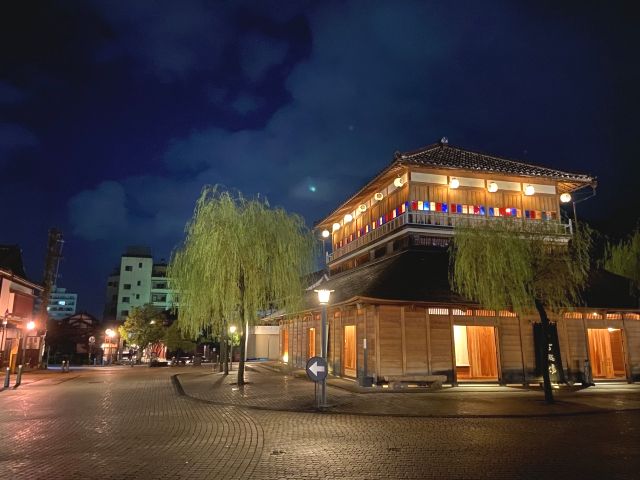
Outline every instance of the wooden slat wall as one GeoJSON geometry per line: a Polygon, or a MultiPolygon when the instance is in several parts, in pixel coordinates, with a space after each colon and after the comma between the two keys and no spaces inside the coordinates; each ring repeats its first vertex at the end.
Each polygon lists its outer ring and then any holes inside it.
{"type": "Polygon", "coordinates": [[[542,194],[536,193],[535,195],[529,196],[523,196],[522,198],[523,210],[529,210],[556,211],[557,212],[559,208],[558,203],[558,197],[555,195],[546,194],[542,194]]]}
{"type": "Polygon", "coordinates": [[[379,327],[380,331],[379,346],[380,365],[379,368],[381,376],[390,375],[399,375],[403,373],[402,368],[402,342],[401,319],[401,307],[393,306],[379,306],[379,327]]]}
{"type": "Polygon", "coordinates": [[[571,364],[569,366],[572,373],[580,373],[584,371],[584,362],[588,357],[586,339],[586,334],[582,319],[570,319],[564,319],[565,322],[568,340],[568,347],[571,352],[571,364]]]}
{"type": "Polygon", "coordinates": [[[431,348],[431,368],[433,374],[447,375],[447,382],[453,382],[453,375],[452,336],[450,321],[448,315],[429,315],[431,348]]]}
{"type": "Polygon", "coordinates": [[[427,335],[426,326],[426,313],[424,308],[415,308],[405,307],[404,315],[405,333],[405,345],[404,345],[406,360],[405,374],[410,374],[414,373],[419,374],[428,374],[428,368],[427,335]]]}
{"type": "Polygon", "coordinates": [[[526,368],[527,379],[530,381],[534,381],[536,377],[535,376],[536,367],[535,358],[535,349],[533,333],[533,326],[532,321],[536,317],[529,317],[525,316],[524,318],[520,318],[520,322],[523,345],[526,368]]]}
{"type": "Polygon", "coordinates": [[[448,192],[449,190],[447,186],[429,185],[429,194],[426,200],[437,202],[448,202],[448,192]]]}
{"type": "Polygon", "coordinates": [[[410,200],[416,200],[414,201],[420,200],[425,201],[429,200],[429,189],[428,184],[419,183],[411,182],[411,191],[410,200]]]}
{"type": "Polygon", "coordinates": [[[523,368],[520,341],[519,319],[516,317],[499,317],[499,326],[498,331],[500,347],[500,351],[502,378],[501,379],[502,383],[523,383],[523,368]]]}
{"type": "Polygon", "coordinates": [[[636,381],[640,380],[640,320],[630,319],[624,319],[624,332],[623,339],[625,342],[626,353],[628,358],[631,380],[636,381]]]}
{"type": "Polygon", "coordinates": [[[342,375],[342,364],[343,342],[343,327],[344,323],[343,319],[344,311],[337,311],[334,320],[335,323],[334,326],[333,340],[334,338],[333,351],[333,359],[334,375],[342,375]]]}

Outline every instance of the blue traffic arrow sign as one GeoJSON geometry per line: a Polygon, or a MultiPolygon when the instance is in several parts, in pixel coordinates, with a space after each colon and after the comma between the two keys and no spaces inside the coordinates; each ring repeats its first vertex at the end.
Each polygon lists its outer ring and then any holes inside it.
{"type": "Polygon", "coordinates": [[[328,372],[327,363],[325,359],[321,357],[315,356],[310,358],[307,362],[306,367],[306,371],[308,376],[312,381],[316,382],[320,382],[326,378],[328,372]]]}

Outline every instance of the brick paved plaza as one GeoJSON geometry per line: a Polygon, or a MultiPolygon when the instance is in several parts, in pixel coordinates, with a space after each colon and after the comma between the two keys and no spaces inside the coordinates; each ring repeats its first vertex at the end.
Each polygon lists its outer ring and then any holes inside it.
{"type": "Polygon", "coordinates": [[[21,388],[0,391],[0,478],[33,479],[141,478],[308,479],[342,478],[383,479],[460,478],[636,478],[640,469],[640,411],[634,408],[639,400],[637,386],[598,396],[597,390],[576,400],[575,395],[560,398],[571,415],[528,417],[480,417],[486,413],[502,411],[495,406],[503,397],[507,415],[527,415],[545,407],[527,392],[508,394],[498,391],[493,393],[391,394],[360,395],[337,388],[328,389],[339,413],[306,412],[313,400],[305,398],[314,386],[301,379],[270,374],[259,367],[248,372],[250,384],[242,391],[206,367],[158,369],[118,367],[34,375],[21,388]],[[479,417],[449,416],[454,410],[479,417]],[[603,409],[608,407],[633,409],[610,413],[603,409]],[[396,406],[401,416],[386,416],[396,406]],[[411,413],[436,417],[408,417],[411,413]],[[474,403],[486,406],[469,410],[474,403]],[[171,380],[178,373],[179,384],[171,380]]]}

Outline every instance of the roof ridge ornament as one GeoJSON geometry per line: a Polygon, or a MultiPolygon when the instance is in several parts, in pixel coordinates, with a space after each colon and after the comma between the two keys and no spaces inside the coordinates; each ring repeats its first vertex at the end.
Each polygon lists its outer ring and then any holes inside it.
{"type": "Polygon", "coordinates": [[[440,144],[444,146],[444,145],[448,145],[449,141],[448,142],[448,137],[445,136],[441,138],[440,143],[440,144]]]}

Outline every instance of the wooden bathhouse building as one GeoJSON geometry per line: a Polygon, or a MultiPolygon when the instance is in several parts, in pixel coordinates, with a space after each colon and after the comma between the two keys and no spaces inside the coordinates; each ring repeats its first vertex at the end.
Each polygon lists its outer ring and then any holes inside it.
{"type": "MultiPolygon", "coordinates": [[[[568,241],[575,227],[568,214],[575,191],[597,187],[595,178],[458,148],[444,140],[412,152],[396,153],[391,164],[316,225],[330,245],[325,273],[309,288],[303,311],[279,316],[281,360],[292,368],[303,368],[309,357],[320,354],[321,336],[320,308],[314,289],[333,290],[328,307],[328,373],[365,383],[383,384],[392,380],[437,377],[454,386],[462,382],[494,382],[504,384],[532,384],[541,380],[536,344],[541,339],[538,314],[519,316],[510,311],[490,311],[452,292],[448,280],[448,246],[458,221],[483,223],[508,216],[523,226],[541,224],[560,241],[568,241]]],[[[636,299],[630,298],[627,280],[606,272],[596,272],[585,295],[586,306],[551,314],[555,342],[553,356],[557,367],[556,381],[584,382],[586,360],[595,380],[631,381],[640,379],[640,310],[636,299]]]]}

